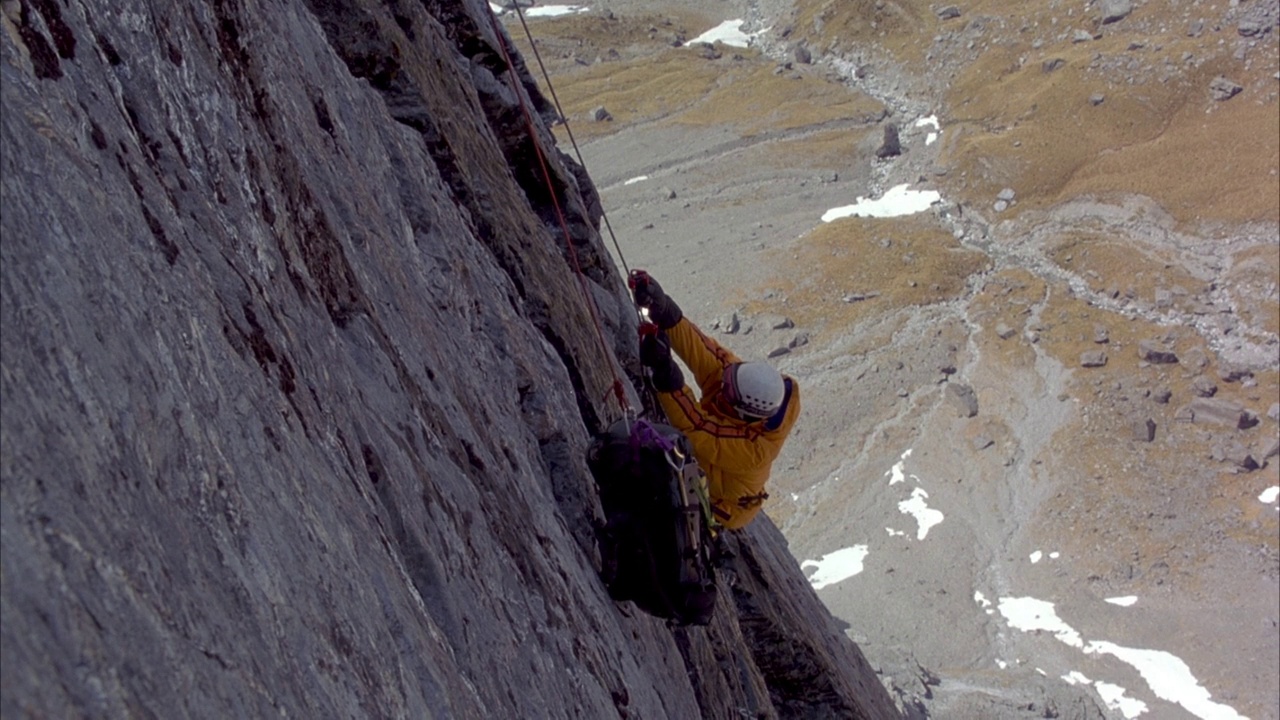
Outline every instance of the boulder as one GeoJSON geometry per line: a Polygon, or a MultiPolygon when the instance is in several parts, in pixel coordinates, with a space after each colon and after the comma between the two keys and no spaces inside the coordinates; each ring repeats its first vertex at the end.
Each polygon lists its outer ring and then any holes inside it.
{"type": "Polygon", "coordinates": [[[1229,440],[1215,445],[1211,453],[1212,459],[1223,462],[1228,462],[1245,471],[1252,471],[1258,469],[1260,465],[1249,449],[1237,441],[1229,440]]]}
{"type": "Polygon", "coordinates": [[[1135,422],[1133,426],[1133,438],[1138,441],[1143,442],[1152,442],[1155,436],[1156,424],[1153,419],[1147,418],[1135,422]]]}
{"type": "Polygon", "coordinates": [[[1225,101],[1230,99],[1242,91],[1243,87],[1237,83],[1228,79],[1223,76],[1217,76],[1210,82],[1210,94],[1213,99],[1219,101],[1225,101]]]}
{"type": "Polygon", "coordinates": [[[1101,4],[1100,20],[1103,25],[1114,23],[1125,18],[1132,12],[1133,8],[1131,0],[1104,0],[1101,4]]]}
{"type": "Polygon", "coordinates": [[[1214,396],[1218,389],[1217,385],[1209,378],[1203,375],[1200,375],[1193,379],[1191,386],[1195,395],[1206,398],[1214,396]]]}
{"type": "Polygon", "coordinates": [[[1156,341],[1148,340],[1144,340],[1139,343],[1138,352],[1140,359],[1149,363],[1156,364],[1169,364],[1178,362],[1178,356],[1172,351],[1167,349],[1161,344],[1156,341]]]}
{"type": "Polygon", "coordinates": [[[895,124],[889,123],[884,126],[883,133],[883,141],[881,146],[876,152],[876,157],[883,159],[897,156],[901,154],[901,145],[899,137],[899,132],[895,124]]]}
{"type": "Polygon", "coordinates": [[[1184,411],[1190,414],[1190,421],[1199,424],[1208,423],[1228,426],[1241,429],[1249,427],[1256,423],[1256,417],[1250,413],[1238,402],[1224,398],[1208,397],[1197,397],[1179,411],[1179,415],[1184,415],[1184,411]]]}
{"type": "Polygon", "coordinates": [[[975,390],[968,385],[957,383],[948,383],[945,392],[947,402],[955,408],[961,417],[970,418],[978,415],[978,401],[975,390]]]}
{"type": "Polygon", "coordinates": [[[1107,365],[1107,356],[1104,350],[1090,350],[1081,354],[1080,359],[1080,365],[1087,368],[1094,367],[1101,367],[1107,365]]]}

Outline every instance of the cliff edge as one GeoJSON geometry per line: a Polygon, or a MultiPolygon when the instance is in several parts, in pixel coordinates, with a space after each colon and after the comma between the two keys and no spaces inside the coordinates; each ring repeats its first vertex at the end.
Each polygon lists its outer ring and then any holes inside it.
{"type": "Polygon", "coordinates": [[[601,513],[583,455],[591,436],[617,413],[612,384],[635,369],[634,322],[625,289],[598,236],[599,201],[587,172],[555,150],[544,99],[481,2],[322,0],[280,5],[225,0],[189,3],[22,1],[3,3],[0,75],[0,231],[3,607],[0,713],[9,716],[583,718],[898,717],[882,683],[810,589],[776,528],[764,517],[734,539],[715,621],[708,628],[676,629],[611,600],[599,580],[593,526],[601,513]]]}

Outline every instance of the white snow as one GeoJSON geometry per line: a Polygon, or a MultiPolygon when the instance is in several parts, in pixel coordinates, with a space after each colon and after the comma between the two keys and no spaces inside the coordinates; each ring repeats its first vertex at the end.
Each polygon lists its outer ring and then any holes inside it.
{"type": "Polygon", "coordinates": [[[1125,697],[1126,690],[1121,686],[1099,681],[1094,685],[1100,696],[1109,709],[1118,710],[1123,714],[1125,718],[1132,719],[1144,713],[1148,710],[1146,703],[1133,698],[1125,697]]]}
{"type": "Polygon", "coordinates": [[[916,518],[918,525],[917,540],[924,540],[930,528],[942,522],[944,518],[944,514],[938,510],[927,507],[926,502],[929,494],[921,488],[917,487],[913,491],[910,499],[898,503],[899,510],[905,514],[911,514],[916,518]]]}
{"type": "Polygon", "coordinates": [[[1180,705],[1193,714],[1205,720],[1240,720],[1244,717],[1229,706],[1212,702],[1208,691],[1199,684],[1184,661],[1168,652],[1128,648],[1104,641],[1093,641],[1083,649],[1088,654],[1110,654],[1136,668],[1153,692],[1160,698],[1180,705]]]}
{"type": "Polygon", "coordinates": [[[649,176],[645,175],[639,175],[641,176],[634,177],[624,181],[624,185],[631,185],[649,179],[649,176]]]}
{"type": "Polygon", "coordinates": [[[590,9],[584,6],[564,5],[547,5],[545,6],[530,7],[523,12],[526,17],[551,17],[586,12],[590,9]]]}
{"type": "Polygon", "coordinates": [[[927,210],[931,205],[941,200],[941,194],[933,190],[915,191],[909,189],[909,184],[900,184],[892,188],[879,199],[869,199],[859,196],[854,204],[831,209],[822,215],[821,220],[827,222],[850,216],[875,217],[882,218],[909,215],[927,210]]]}
{"type": "Polygon", "coordinates": [[[826,554],[819,560],[806,560],[801,563],[801,568],[815,567],[816,571],[810,576],[809,581],[815,590],[840,582],[862,572],[863,568],[863,560],[867,557],[869,550],[867,545],[857,545],[852,547],[845,548],[826,554]]]}
{"type": "Polygon", "coordinates": [[[736,19],[725,21],[688,42],[689,44],[698,43],[710,43],[721,42],[726,45],[737,47],[748,47],[752,39],[760,33],[750,34],[742,32],[741,27],[745,21],[741,19],[736,19]]]}
{"type": "Polygon", "coordinates": [[[906,532],[897,530],[887,527],[886,528],[887,533],[892,537],[900,537],[905,536],[906,532]]]}
{"type": "MultiPolygon", "coordinates": [[[[532,7],[525,5],[522,10],[524,17],[549,17],[586,12],[590,9],[586,6],[566,5],[549,5],[532,7]]],[[[503,15],[512,9],[490,2],[489,7],[495,15],[503,15]]]]}
{"type": "Polygon", "coordinates": [[[935,130],[932,132],[928,132],[926,136],[926,145],[929,145],[936,141],[940,134],[940,126],[936,115],[932,115],[927,117],[923,117],[916,120],[915,127],[923,127],[930,126],[935,130]]]}
{"type": "Polygon", "coordinates": [[[1041,560],[1043,556],[1042,552],[1037,550],[1031,553],[1029,557],[1032,564],[1036,564],[1041,560]]]}
{"type": "Polygon", "coordinates": [[[1134,605],[1138,599],[1136,596],[1122,596],[1118,597],[1106,598],[1106,602],[1120,606],[1126,607],[1134,605]]]}
{"type": "MultiPolygon", "coordinates": [[[[1157,697],[1177,704],[1203,720],[1247,720],[1231,707],[1210,701],[1210,693],[1200,685],[1184,661],[1168,652],[1129,648],[1105,641],[1083,642],[1081,635],[1058,617],[1052,603],[1029,597],[1004,597],[999,600],[999,610],[1013,628],[1029,632],[1042,631],[1052,632],[1057,639],[1090,655],[1109,654],[1134,667],[1157,697]]],[[[1133,718],[1147,711],[1147,705],[1142,701],[1125,696],[1125,688],[1099,681],[1093,684],[1110,709],[1118,710],[1127,718],[1133,718]]],[[[1115,598],[1112,600],[1126,600],[1130,598],[1115,598]]]]}
{"type": "Polygon", "coordinates": [[[1276,503],[1279,498],[1280,500],[1280,486],[1273,486],[1268,488],[1259,495],[1258,498],[1262,503],[1269,504],[1276,503]]]}
{"type": "Polygon", "coordinates": [[[1083,684],[1092,684],[1088,677],[1077,671],[1071,671],[1069,674],[1060,677],[1070,685],[1083,684]]]}
{"type": "Polygon", "coordinates": [[[1071,646],[1083,648],[1084,643],[1079,633],[1059,619],[1052,603],[1029,597],[1004,597],[999,599],[999,610],[1009,622],[1011,627],[1029,632],[1041,630],[1051,632],[1059,640],[1071,646]]]}
{"type": "Polygon", "coordinates": [[[900,456],[900,461],[893,466],[890,471],[884,474],[890,476],[890,485],[905,481],[905,476],[904,469],[905,461],[912,453],[914,449],[908,449],[900,456]]]}

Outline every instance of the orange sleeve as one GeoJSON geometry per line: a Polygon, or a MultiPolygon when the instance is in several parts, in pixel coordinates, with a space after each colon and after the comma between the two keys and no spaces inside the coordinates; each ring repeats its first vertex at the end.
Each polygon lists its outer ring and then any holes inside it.
{"type": "Polygon", "coordinates": [[[666,331],[673,349],[693,373],[698,386],[704,395],[717,390],[722,379],[724,369],[729,365],[741,362],[739,357],[702,332],[699,328],[686,318],[682,318],[676,325],[666,331]]]}

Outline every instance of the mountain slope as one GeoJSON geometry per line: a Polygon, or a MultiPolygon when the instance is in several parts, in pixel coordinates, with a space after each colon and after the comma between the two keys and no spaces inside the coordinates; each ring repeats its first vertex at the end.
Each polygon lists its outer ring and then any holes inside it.
{"type": "Polygon", "coordinates": [[[856,647],[844,638],[792,563],[778,531],[765,521],[734,541],[739,560],[725,575],[716,622],[707,629],[674,629],[611,601],[598,579],[592,528],[600,513],[583,457],[590,435],[620,412],[611,387],[634,368],[634,321],[626,292],[595,231],[599,203],[587,174],[557,153],[540,115],[547,108],[516,55],[514,78],[483,3],[334,2],[276,5],[216,0],[205,3],[5,3],[0,65],[2,382],[3,710],[4,716],[317,717],[895,717],[898,712],[856,647]],[[539,174],[539,153],[548,161],[550,188],[539,174]],[[598,335],[587,295],[602,319],[598,335]]]}

